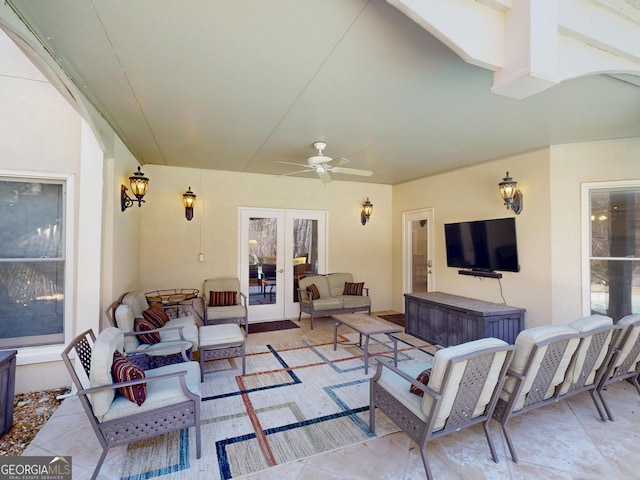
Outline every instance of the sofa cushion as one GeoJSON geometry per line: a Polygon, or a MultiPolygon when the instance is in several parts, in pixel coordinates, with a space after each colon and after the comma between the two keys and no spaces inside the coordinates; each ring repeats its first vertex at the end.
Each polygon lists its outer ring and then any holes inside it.
{"type": "Polygon", "coordinates": [[[353,308],[370,307],[371,303],[371,298],[367,296],[347,295],[342,295],[335,298],[342,301],[343,307],[348,309],[353,308]]]}
{"type": "Polygon", "coordinates": [[[143,312],[149,308],[149,305],[146,298],[145,294],[142,290],[138,290],[127,293],[122,299],[121,303],[128,305],[133,309],[134,317],[135,318],[143,317],[143,312]]]}
{"type": "MultiPolygon", "coordinates": [[[[415,415],[425,423],[427,418],[421,408],[422,398],[409,392],[408,381],[387,368],[383,368],[382,373],[377,382],[380,386],[390,393],[397,399],[415,415]]],[[[431,368],[432,362],[417,362],[402,365],[401,370],[412,378],[416,378],[420,373],[426,369],[431,368]]]]}
{"type": "Polygon", "coordinates": [[[330,297],[326,297],[311,301],[312,302],[314,310],[319,311],[324,310],[341,309],[344,305],[341,299],[330,297]]]}
{"type": "Polygon", "coordinates": [[[345,282],[344,284],[343,295],[357,295],[362,296],[363,292],[364,284],[364,282],[360,282],[356,283],[352,282],[345,282]]]}
{"type": "Polygon", "coordinates": [[[237,291],[209,291],[209,307],[232,306],[237,304],[237,291]]]}
{"type": "MultiPolygon", "coordinates": [[[[112,374],[114,382],[118,383],[132,380],[136,380],[145,378],[144,371],[130,362],[117,350],[114,353],[112,367],[112,374]]],[[[140,384],[132,385],[118,388],[118,391],[128,400],[135,403],[139,406],[143,404],[146,398],[146,382],[140,384]]]]}
{"type": "MultiPolygon", "coordinates": [[[[128,401],[122,396],[116,396],[105,414],[100,421],[104,422],[144,412],[190,400],[181,389],[179,377],[173,377],[147,383],[147,396],[145,402],[140,406],[128,401]]],[[[170,373],[186,371],[185,382],[188,389],[195,395],[201,396],[200,371],[198,362],[190,361],[165,366],[145,371],[147,379],[170,373]]]]}
{"type": "MultiPolygon", "coordinates": [[[[489,337],[471,341],[439,350],[435,353],[429,384],[429,388],[442,395],[441,402],[434,425],[434,432],[444,428],[459,391],[459,386],[467,365],[467,360],[458,361],[453,366],[446,388],[443,389],[443,383],[448,361],[456,357],[483,349],[509,345],[500,339],[489,337]]],[[[497,379],[503,366],[507,351],[500,351],[495,357],[489,367],[488,380],[484,385],[473,411],[472,418],[483,413],[492,396],[496,383],[489,379],[497,379]]],[[[425,415],[429,415],[434,399],[431,395],[424,395],[421,406],[425,415]]]]}
{"type": "Polygon", "coordinates": [[[140,342],[147,344],[155,344],[161,341],[160,333],[158,332],[155,324],[143,318],[136,318],[134,322],[134,331],[142,334],[138,336],[140,342]],[[142,333],[143,332],[150,332],[148,333],[142,333]]]}
{"type": "Polygon", "coordinates": [[[240,292],[240,283],[238,279],[234,277],[221,277],[217,278],[206,279],[203,284],[203,294],[205,301],[205,305],[210,305],[210,300],[209,296],[211,291],[215,291],[219,292],[226,291],[233,291],[240,292]]]}
{"type": "MultiPolygon", "coordinates": [[[[636,322],[640,321],[640,314],[634,314],[632,315],[628,315],[624,317],[617,322],[617,325],[625,328],[625,330],[629,329],[629,332],[625,331],[620,337],[620,341],[625,338],[627,333],[629,334],[628,340],[622,345],[617,345],[622,348],[617,358],[615,363],[615,367],[618,368],[631,352],[631,349],[635,346],[636,340],[640,334],[640,324],[636,325],[636,322]]],[[[630,372],[636,370],[636,366],[640,359],[640,351],[634,361],[630,362],[630,366],[627,372],[630,372]]]]}
{"type": "MultiPolygon", "coordinates": [[[[135,319],[132,307],[125,304],[119,304],[115,311],[116,326],[123,332],[129,332],[134,331],[135,319]]],[[[131,352],[136,351],[140,343],[136,335],[131,335],[124,338],[124,352],[131,352]]]]}
{"type": "MultiPolygon", "coordinates": [[[[580,374],[583,368],[589,348],[594,337],[588,336],[580,342],[573,364],[570,366],[572,375],[567,376],[561,388],[561,394],[566,393],[571,385],[579,380],[580,374]]],[[[568,326],[575,329],[581,334],[587,334],[601,328],[614,325],[612,318],[601,315],[591,315],[572,322],[568,326]]],[[[591,370],[583,385],[590,385],[594,382],[597,371],[607,355],[607,347],[601,349],[591,370]]],[[[612,331],[609,332],[605,345],[609,344],[611,339],[612,331]]]]}
{"type": "MultiPolygon", "coordinates": [[[[572,356],[578,346],[579,340],[576,330],[568,326],[552,325],[543,325],[545,326],[534,327],[521,331],[516,338],[514,354],[509,368],[520,375],[524,372],[535,344],[550,339],[567,335],[576,335],[570,339],[561,362],[552,380],[549,388],[544,397],[548,398],[553,394],[556,387],[562,382],[572,356]]],[[[513,411],[517,411],[523,407],[525,398],[532,386],[548,346],[542,346],[537,352],[523,385],[520,396],[515,402],[513,411]]],[[[517,380],[513,377],[507,376],[500,398],[508,402],[516,386],[517,380]]]]}
{"type": "Polygon", "coordinates": [[[169,317],[167,313],[160,307],[156,306],[150,306],[149,308],[143,311],[143,318],[150,322],[151,324],[155,325],[155,328],[161,328],[169,321],[169,317]]]}
{"type": "Polygon", "coordinates": [[[306,290],[308,294],[310,300],[316,300],[322,297],[319,290],[315,283],[312,284],[308,286],[307,286],[306,290]]]}
{"type": "MultiPolygon", "coordinates": [[[[110,385],[114,383],[111,368],[115,351],[122,351],[124,337],[123,333],[120,329],[113,327],[107,327],[98,335],[92,349],[90,368],[90,387],[110,385]]],[[[101,421],[106,413],[108,411],[115,396],[115,389],[107,389],[102,391],[91,394],[90,398],[94,415],[101,421]]]]}
{"type": "Polygon", "coordinates": [[[330,273],[325,276],[327,280],[327,284],[329,291],[328,295],[336,297],[342,295],[343,295],[344,287],[345,282],[352,283],[353,281],[353,277],[351,273],[330,273]]]}

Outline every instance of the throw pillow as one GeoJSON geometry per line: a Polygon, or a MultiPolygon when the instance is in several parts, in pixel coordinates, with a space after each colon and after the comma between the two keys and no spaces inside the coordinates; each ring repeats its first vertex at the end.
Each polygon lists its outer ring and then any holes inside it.
{"type": "Polygon", "coordinates": [[[143,312],[143,318],[155,325],[155,328],[161,328],[169,321],[169,317],[167,313],[160,307],[156,306],[152,306],[143,312]]]}
{"type": "MultiPolygon", "coordinates": [[[[116,350],[113,357],[112,372],[113,378],[116,383],[145,378],[144,371],[127,360],[120,352],[116,350]]],[[[146,401],[146,383],[142,383],[118,388],[121,394],[130,401],[140,406],[146,401]]]]}
{"type": "Polygon", "coordinates": [[[134,332],[148,332],[150,333],[145,333],[138,336],[141,343],[148,344],[155,344],[161,342],[161,337],[159,332],[152,330],[158,330],[154,323],[146,319],[142,318],[136,318],[134,322],[134,332]]]}
{"type": "Polygon", "coordinates": [[[232,306],[237,304],[237,291],[210,291],[210,297],[209,305],[210,307],[223,306],[232,306]]]}
{"type": "Polygon", "coordinates": [[[345,282],[344,288],[343,295],[355,295],[362,296],[363,292],[364,284],[364,282],[357,283],[345,282]]]}
{"type": "MultiPolygon", "coordinates": [[[[429,380],[431,372],[431,368],[424,370],[416,377],[416,381],[417,380],[425,385],[428,385],[429,380]]],[[[412,384],[410,387],[410,392],[419,396],[423,396],[424,392],[412,384]]]]}
{"type": "Polygon", "coordinates": [[[311,300],[319,299],[320,297],[320,293],[318,288],[315,284],[311,284],[306,289],[310,299],[311,300]]]}

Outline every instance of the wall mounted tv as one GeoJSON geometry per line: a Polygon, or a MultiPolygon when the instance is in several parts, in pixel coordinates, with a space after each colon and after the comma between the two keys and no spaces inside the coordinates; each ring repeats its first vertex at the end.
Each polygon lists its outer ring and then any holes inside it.
{"type": "MultiPolygon", "coordinates": [[[[515,218],[506,218],[445,224],[445,237],[447,261],[447,266],[469,269],[473,272],[490,272],[499,271],[516,272],[520,271],[518,259],[515,218]]],[[[466,273],[462,271],[458,273],[466,273]]]]}

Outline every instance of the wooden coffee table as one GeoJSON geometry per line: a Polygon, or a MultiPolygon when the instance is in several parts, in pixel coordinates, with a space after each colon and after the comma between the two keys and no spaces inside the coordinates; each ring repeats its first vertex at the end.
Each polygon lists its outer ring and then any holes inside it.
{"type": "Polygon", "coordinates": [[[368,348],[370,336],[377,334],[386,334],[393,343],[394,366],[397,366],[397,338],[393,337],[392,334],[401,332],[402,329],[390,325],[366,314],[341,314],[333,316],[334,322],[334,352],[337,347],[337,331],[339,326],[343,324],[359,333],[359,341],[357,346],[364,349],[364,372],[368,375],[368,363],[369,355],[368,348]],[[363,335],[365,337],[364,346],[362,342],[363,335]]]}

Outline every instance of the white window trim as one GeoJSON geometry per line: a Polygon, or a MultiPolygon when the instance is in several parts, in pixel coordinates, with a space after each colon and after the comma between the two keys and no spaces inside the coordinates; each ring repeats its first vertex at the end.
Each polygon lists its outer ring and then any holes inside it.
{"type": "Polygon", "coordinates": [[[73,229],[75,214],[75,176],[71,174],[62,174],[58,172],[40,172],[13,170],[0,170],[0,176],[26,179],[43,180],[54,180],[64,182],[63,188],[65,207],[65,243],[64,247],[65,255],[65,281],[64,286],[65,290],[64,311],[64,343],[60,344],[32,347],[17,348],[16,365],[22,365],[56,361],[60,361],[62,352],[73,337],[73,325],[74,285],[75,281],[74,268],[74,257],[75,247],[73,229]]]}
{"type": "Polygon", "coordinates": [[[582,310],[584,316],[591,315],[590,260],[591,230],[591,216],[589,200],[591,190],[632,187],[636,187],[640,188],[640,180],[623,180],[619,181],[597,182],[581,183],[581,197],[582,219],[581,231],[582,243],[582,310]]]}

